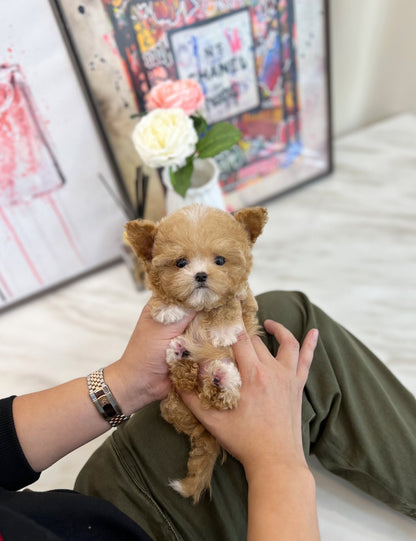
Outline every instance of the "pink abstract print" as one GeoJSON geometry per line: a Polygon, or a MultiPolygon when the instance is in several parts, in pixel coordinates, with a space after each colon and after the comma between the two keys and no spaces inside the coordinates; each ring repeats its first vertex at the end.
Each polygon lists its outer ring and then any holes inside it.
{"type": "Polygon", "coordinates": [[[117,190],[117,183],[105,149],[101,143],[88,102],[78,79],[52,4],[16,0],[8,3],[0,20],[0,312],[33,296],[79,277],[120,257],[120,237],[126,217],[111,197],[117,190]]]}
{"type": "MultiPolygon", "coordinates": [[[[44,287],[48,281],[47,274],[38,260],[39,253],[31,249],[34,241],[33,234],[23,224],[32,220],[38,220],[39,203],[43,209],[42,215],[47,216],[55,231],[60,230],[59,238],[71,249],[78,264],[82,266],[84,262],[70,229],[58,204],[52,195],[64,185],[65,180],[46,135],[46,128],[39,115],[29,88],[18,64],[1,64],[0,69],[0,220],[5,232],[4,245],[19,263],[19,275],[24,282],[44,287]],[[36,201],[37,209],[33,208],[36,201]]],[[[14,298],[14,290],[23,288],[22,284],[17,287],[16,276],[11,273],[6,277],[0,273],[0,297],[2,301],[14,298]]],[[[43,242],[51,243],[45,233],[41,233],[42,226],[38,225],[37,237],[40,233],[43,242]]]]}
{"type": "Polygon", "coordinates": [[[0,203],[2,207],[29,201],[35,197],[46,194],[61,187],[64,181],[63,176],[46,138],[45,131],[36,113],[35,107],[28,88],[24,80],[19,65],[0,65],[0,203]]]}

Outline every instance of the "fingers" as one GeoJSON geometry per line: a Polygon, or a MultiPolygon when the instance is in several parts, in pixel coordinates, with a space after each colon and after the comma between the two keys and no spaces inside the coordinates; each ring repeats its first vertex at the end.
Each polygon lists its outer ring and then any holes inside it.
{"type": "Polygon", "coordinates": [[[201,423],[209,430],[210,430],[211,423],[215,425],[215,420],[212,420],[220,413],[215,409],[211,408],[207,409],[202,407],[201,402],[198,396],[195,392],[190,392],[182,391],[180,394],[182,399],[184,403],[201,423]]]}
{"type": "Polygon", "coordinates": [[[274,336],[279,344],[278,353],[276,357],[282,364],[296,372],[298,363],[299,349],[299,343],[290,331],[285,327],[283,325],[272,320],[265,320],[264,325],[266,331],[274,336]]]}
{"type": "Polygon", "coordinates": [[[233,352],[240,372],[243,380],[250,377],[255,366],[258,361],[258,358],[256,350],[251,340],[246,331],[242,331],[239,335],[236,343],[232,345],[233,352]]]}
{"type": "Polygon", "coordinates": [[[163,336],[173,338],[177,336],[183,332],[195,316],[197,312],[193,311],[187,312],[182,319],[176,322],[167,325],[163,323],[158,322],[152,317],[151,310],[151,299],[146,304],[143,309],[139,320],[141,319],[154,326],[155,330],[163,336]]]}
{"type": "Polygon", "coordinates": [[[315,348],[317,344],[319,333],[317,329],[311,329],[307,334],[303,342],[302,347],[300,347],[298,342],[291,332],[281,324],[271,320],[265,320],[264,325],[267,332],[274,335],[279,344],[277,359],[288,368],[294,371],[301,381],[306,382],[309,371],[312,361],[315,348]]]}
{"type": "Polygon", "coordinates": [[[260,361],[264,362],[270,359],[273,361],[275,361],[274,357],[271,354],[269,350],[262,340],[259,336],[256,335],[251,338],[251,340],[254,348],[256,352],[257,356],[260,361]]]}
{"type": "Polygon", "coordinates": [[[196,314],[196,312],[195,311],[191,311],[188,313],[179,321],[170,325],[171,328],[175,330],[178,334],[180,334],[185,330],[188,325],[194,318],[196,314]]]}
{"type": "Polygon", "coordinates": [[[200,414],[202,410],[202,406],[201,405],[200,400],[196,394],[197,393],[184,391],[180,393],[183,401],[188,408],[193,412],[195,416],[199,419],[199,417],[198,413],[200,414]]]}
{"type": "Polygon", "coordinates": [[[303,385],[306,383],[311,365],[313,358],[319,335],[318,329],[311,329],[307,334],[302,344],[299,355],[299,359],[297,369],[297,375],[299,379],[303,385]]]}

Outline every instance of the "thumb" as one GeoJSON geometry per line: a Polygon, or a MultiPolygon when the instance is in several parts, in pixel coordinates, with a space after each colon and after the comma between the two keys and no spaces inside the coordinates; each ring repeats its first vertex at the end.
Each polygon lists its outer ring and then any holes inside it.
{"type": "Polygon", "coordinates": [[[204,410],[203,409],[200,402],[199,398],[195,392],[183,391],[181,391],[180,394],[181,398],[186,406],[187,406],[196,417],[199,418],[198,413],[199,413],[204,410]]]}
{"type": "Polygon", "coordinates": [[[182,391],[180,395],[184,403],[199,421],[206,426],[210,424],[211,418],[217,414],[217,410],[213,409],[209,407],[203,407],[199,398],[196,392],[182,391]]]}
{"type": "Polygon", "coordinates": [[[191,311],[185,315],[182,319],[168,326],[169,328],[178,332],[179,334],[183,332],[189,324],[194,318],[196,314],[196,311],[191,311]]]}
{"type": "Polygon", "coordinates": [[[225,413],[219,411],[214,408],[207,408],[209,409],[203,407],[199,398],[195,392],[190,392],[182,391],[180,395],[184,403],[189,409],[196,418],[209,432],[213,434],[218,423],[218,416],[225,413]]]}

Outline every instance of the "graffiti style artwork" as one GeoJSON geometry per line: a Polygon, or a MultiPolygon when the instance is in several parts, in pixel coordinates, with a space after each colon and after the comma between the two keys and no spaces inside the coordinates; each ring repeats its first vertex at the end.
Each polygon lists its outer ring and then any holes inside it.
{"type": "MultiPolygon", "coordinates": [[[[95,36],[105,26],[100,8],[105,11],[106,31],[100,43],[111,41],[112,50],[118,57],[119,71],[127,84],[123,91],[124,114],[137,122],[137,114],[146,110],[146,95],[151,87],[163,80],[191,77],[198,80],[204,90],[206,101],[206,114],[211,124],[226,119],[236,125],[244,134],[240,143],[216,158],[221,172],[221,184],[229,210],[262,201],[329,172],[331,168],[330,114],[328,89],[327,24],[326,0],[315,2],[307,0],[162,0],[111,0],[91,1],[83,7],[83,25],[68,0],[59,0],[88,84],[98,108],[104,131],[111,142],[115,124],[120,135],[120,119],[112,118],[104,104],[106,94],[97,85],[97,67],[92,72],[86,47],[86,31],[95,36]]],[[[123,168],[117,147],[114,155],[123,168]]],[[[131,177],[122,179],[129,185],[133,181],[131,177]]],[[[121,94],[119,84],[117,92],[119,101],[121,94]]]]}
{"type": "Polygon", "coordinates": [[[47,3],[40,9],[23,6],[23,0],[18,0],[8,12],[8,17],[0,17],[0,310],[33,295],[71,279],[117,258],[124,216],[100,182],[97,175],[102,174],[111,181],[111,172],[106,162],[106,156],[98,142],[93,123],[50,8],[47,3]],[[44,57],[38,51],[54,51],[53,57],[44,57]],[[89,159],[85,161],[83,148],[88,148],[89,159]],[[92,227],[98,220],[100,227],[92,227]]]}
{"type": "Polygon", "coordinates": [[[205,96],[206,118],[208,123],[212,124],[238,115],[247,111],[257,109],[260,105],[260,99],[255,62],[254,45],[251,27],[249,9],[243,9],[218,17],[199,22],[167,33],[175,67],[175,76],[180,79],[196,79],[200,84],[205,96]]]}

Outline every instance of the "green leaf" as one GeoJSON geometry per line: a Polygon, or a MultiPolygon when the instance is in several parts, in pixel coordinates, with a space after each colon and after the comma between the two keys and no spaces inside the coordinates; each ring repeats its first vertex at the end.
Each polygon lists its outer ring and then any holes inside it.
{"type": "Polygon", "coordinates": [[[132,119],[136,118],[140,118],[146,115],[147,114],[144,110],[143,112],[135,113],[130,115],[131,120],[132,119]]]}
{"type": "Polygon", "coordinates": [[[221,122],[212,126],[208,133],[202,138],[198,142],[196,146],[200,158],[204,159],[205,158],[213,157],[221,152],[230,148],[240,140],[242,135],[240,131],[232,125],[226,122],[221,122]]]}
{"type": "Polygon", "coordinates": [[[186,192],[190,186],[191,182],[191,178],[193,171],[193,156],[187,157],[187,163],[182,167],[178,169],[174,172],[171,167],[169,169],[170,179],[173,187],[176,192],[183,197],[185,197],[186,192]]]}
{"type": "Polygon", "coordinates": [[[194,127],[198,135],[199,136],[207,130],[207,123],[204,117],[198,112],[197,111],[194,115],[190,115],[193,122],[194,127]]]}

